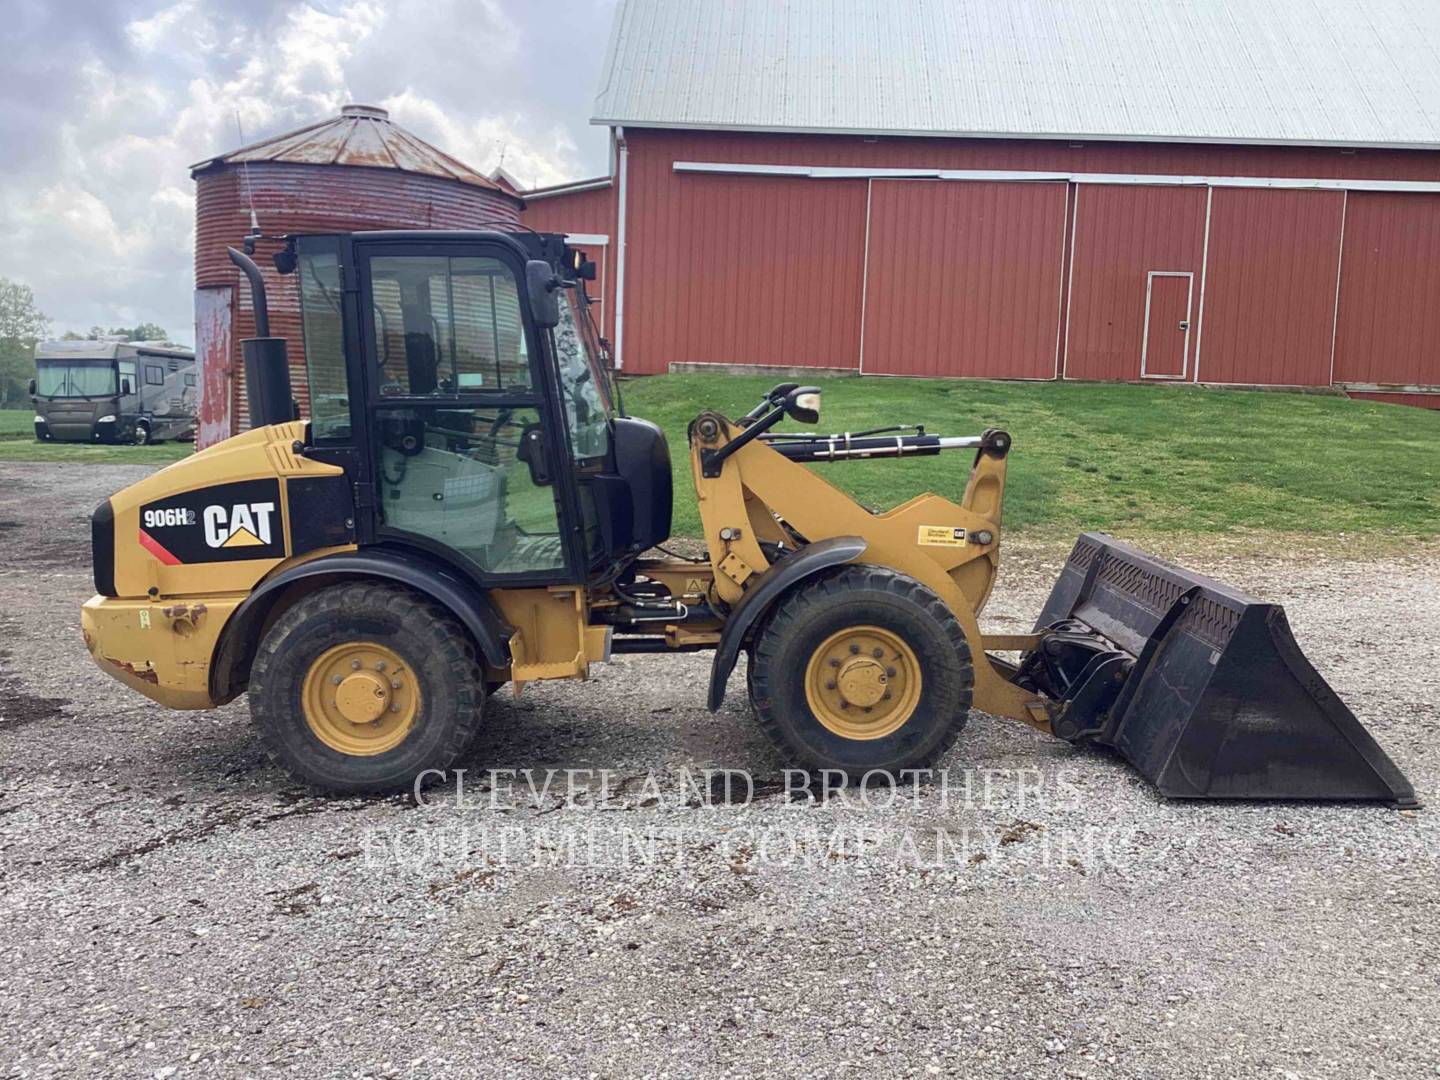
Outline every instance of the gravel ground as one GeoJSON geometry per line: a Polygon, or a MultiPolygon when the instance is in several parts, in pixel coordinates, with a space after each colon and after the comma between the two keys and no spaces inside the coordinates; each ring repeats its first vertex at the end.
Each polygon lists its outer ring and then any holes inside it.
{"type": "MultiPolygon", "coordinates": [[[[714,717],[701,704],[708,657],[631,658],[600,668],[589,683],[536,686],[497,699],[468,767],[461,808],[453,782],[428,801],[319,799],[265,762],[240,702],[211,713],[166,712],[95,669],[79,641],[76,606],[89,595],[86,514],[102,496],[147,472],[133,467],[0,465],[0,798],[0,1076],[429,1075],[440,1073],[575,1076],[871,1073],[1025,1077],[1396,1077],[1440,1074],[1440,903],[1434,811],[1290,804],[1190,805],[1163,802],[1123,764],[978,714],[946,761],[948,785],[817,806],[785,797],[783,768],[753,726],[740,693],[714,717]],[[757,780],[754,798],[699,800],[704,768],[747,770],[757,780]],[[610,770],[571,781],[590,790],[567,800],[563,772],[544,790],[545,769],[610,770]],[[486,769],[534,769],[535,798],[520,780],[488,779],[486,769]]],[[[1440,681],[1440,548],[1396,549],[1365,563],[1272,542],[1169,539],[1166,552],[1286,605],[1301,644],[1425,797],[1440,783],[1434,727],[1440,681]]],[[[986,625],[1017,630],[1036,612],[1068,546],[1014,543],[986,625]]]]}

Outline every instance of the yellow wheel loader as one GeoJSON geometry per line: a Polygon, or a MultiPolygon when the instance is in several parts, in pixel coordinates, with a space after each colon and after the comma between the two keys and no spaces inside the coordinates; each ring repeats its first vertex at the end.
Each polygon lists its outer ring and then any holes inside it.
{"type": "Polygon", "coordinates": [[[958,738],[972,706],[1077,743],[1114,748],[1170,797],[1415,800],[1411,785],[1300,653],[1281,610],[1094,533],[1081,536],[1031,634],[984,634],[978,621],[998,570],[1009,436],[999,429],[957,438],[901,427],[826,436],[780,429],[781,421],[818,422],[820,391],[782,383],[740,418],[704,410],[689,424],[688,450],[707,554],[699,559],[653,554],[669,537],[672,500],[670,458],[661,430],[618,409],[604,342],[596,335],[584,288],[595,267],[560,236],[525,232],[380,232],[286,238],[275,267],[298,276],[310,419],[297,418],[283,339],[269,337],[264,282],[250,254],[230,253],[250,280],[259,336],[242,343],[254,428],[169,467],[107,499],[92,515],[95,597],[83,607],[84,640],[100,667],[169,708],[214,708],[248,691],[254,723],[270,754],[298,778],[328,790],[363,792],[401,789],[456,760],[483,721],[487,698],[507,683],[579,678],[614,652],[713,651],[708,704],[718,710],[742,651],[754,715],[790,763],[850,775],[931,767],[958,738]],[[852,459],[958,455],[969,465],[959,502],[929,493],[879,513],[861,506],[819,475],[852,459]]]}

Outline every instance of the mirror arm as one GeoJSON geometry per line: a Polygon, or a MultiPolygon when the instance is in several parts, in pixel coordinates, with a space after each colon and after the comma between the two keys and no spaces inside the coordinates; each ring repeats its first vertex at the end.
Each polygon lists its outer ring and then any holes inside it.
{"type": "Polygon", "coordinates": [[[741,433],[719,448],[702,450],[701,455],[702,474],[707,478],[717,478],[721,473],[724,461],[730,456],[771,428],[786,414],[783,406],[779,406],[742,430],[741,433]]]}

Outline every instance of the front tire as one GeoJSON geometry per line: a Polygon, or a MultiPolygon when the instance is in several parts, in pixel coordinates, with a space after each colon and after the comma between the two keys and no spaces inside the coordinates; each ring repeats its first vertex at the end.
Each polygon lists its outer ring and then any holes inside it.
{"type": "Polygon", "coordinates": [[[143,420],[140,420],[136,422],[132,436],[132,444],[138,446],[145,446],[149,444],[151,440],[149,423],[143,420]]]}
{"type": "Polygon", "coordinates": [[[469,636],[449,613],[404,588],[370,583],[351,583],[324,588],[299,601],[278,619],[261,642],[251,669],[249,691],[252,719],[270,757],[298,779],[329,792],[374,793],[409,789],[426,770],[445,770],[471,743],[483,718],[484,682],[469,636]]]}
{"type": "Polygon", "coordinates": [[[952,744],[966,723],[973,693],[973,667],[967,641],[956,619],[936,594],[915,580],[883,568],[855,564],[803,584],[784,598],[752,647],[748,675],[752,703],[761,726],[787,760],[811,770],[841,770],[854,780],[871,770],[896,771],[931,767],[952,744]]]}

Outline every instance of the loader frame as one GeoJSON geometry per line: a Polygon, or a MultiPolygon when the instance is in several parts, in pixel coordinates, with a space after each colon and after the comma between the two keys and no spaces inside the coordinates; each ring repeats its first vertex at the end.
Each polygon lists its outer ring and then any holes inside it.
{"type": "MultiPolygon", "coordinates": [[[[980,439],[960,504],[928,492],[878,514],[866,509],[812,470],[785,457],[763,439],[751,438],[723,459],[718,469],[705,467],[721,449],[742,438],[746,430],[718,413],[706,410],[689,428],[691,465],[709,560],[712,606],[731,611],[720,634],[711,681],[710,708],[717,708],[735,659],[749,632],[779,595],[809,574],[851,560],[886,567],[916,580],[938,595],[959,623],[974,657],[985,657],[975,670],[974,705],[984,711],[1016,720],[1050,734],[1055,704],[1013,683],[1016,668],[990,652],[1034,649],[1040,635],[984,635],[977,620],[992,590],[997,570],[1009,435],[989,430],[980,439]],[[832,538],[808,544],[808,536],[832,538]]],[[[642,564],[636,568],[649,573],[663,568],[642,564]]]]}

